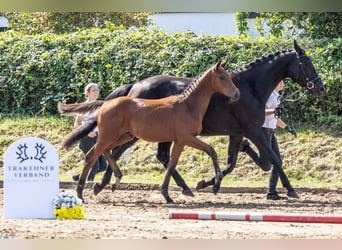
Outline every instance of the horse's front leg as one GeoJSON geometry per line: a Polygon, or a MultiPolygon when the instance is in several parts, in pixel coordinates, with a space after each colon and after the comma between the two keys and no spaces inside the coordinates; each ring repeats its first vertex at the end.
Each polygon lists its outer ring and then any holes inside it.
{"type": "MultiPolygon", "coordinates": [[[[158,149],[157,158],[163,165],[167,170],[169,159],[170,161],[170,149],[172,144],[171,142],[168,142],[164,143],[158,143],[158,149]]],[[[190,188],[187,185],[184,180],[178,172],[177,170],[174,170],[172,174],[172,176],[176,183],[179,187],[183,188],[182,194],[187,196],[191,196],[193,197],[194,195],[190,188]]]]}
{"type": "Polygon", "coordinates": [[[288,179],[282,167],[282,160],[280,156],[280,154],[278,154],[272,149],[272,145],[271,144],[266,138],[264,133],[263,132],[261,127],[252,127],[254,128],[250,129],[246,135],[246,137],[250,139],[258,149],[260,153],[260,154],[264,156],[263,158],[271,163],[275,169],[279,176],[283,186],[287,189],[288,193],[286,194],[290,197],[295,198],[299,198],[298,194],[296,192],[293,188],[288,179]]]}
{"type": "Polygon", "coordinates": [[[174,143],[171,154],[171,158],[168,164],[168,165],[163,183],[161,187],[161,192],[165,199],[166,199],[167,203],[173,203],[173,201],[170,197],[168,191],[169,184],[170,180],[170,178],[172,175],[178,162],[179,157],[184,148],[184,145],[182,144],[174,143]]]}
{"type": "MultiPolygon", "coordinates": [[[[230,139],[228,148],[228,152],[227,163],[226,168],[222,171],[223,177],[232,172],[236,165],[239,148],[243,137],[239,136],[230,136],[230,139]]],[[[215,177],[214,177],[207,181],[206,181],[202,179],[202,180],[198,182],[196,187],[196,191],[200,191],[199,190],[215,184],[215,177]]]]}

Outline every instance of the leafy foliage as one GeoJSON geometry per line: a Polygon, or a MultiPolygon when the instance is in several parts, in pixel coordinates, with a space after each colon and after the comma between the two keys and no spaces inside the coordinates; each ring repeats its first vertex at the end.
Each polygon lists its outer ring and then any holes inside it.
{"type": "Polygon", "coordinates": [[[107,23],[111,23],[118,26],[122,25],[127,28],[147,26],[150,22],[149,15],[152,13],[141,12],[137,13],[123,12],[35,12],[31,13],[21,12],[9,12],[4,14],[9,21],[9,29],[15,31],[27,34],[36,34],[48,32],[51,32],[59,34],[73,32],[90,28],[105,28],[107,23]]]}
{"type": "MultiPolygon", "coordinates": [[[[47,33],[36,35],[27,35],[10,31],[0,34],[0,93],[2,97],[0,101],[0,113],[51,114],[57,113],[56,105],[58,101],[69,102],[80,102],[84,100],[83,87],[90,82],[97,82],[100,86],[102,99],[121,84],[133,83],[150,76],[161,74],[195,77],[212,65],[219,59],[229,59],[229,70],[234,70],[265,55],[287,49],[293,49],[293,39],[263,38],[253,40],[242,37],[216,37],[202,35],[198,36],[190,32],[172,34],[155,29],[149,30],[142,28],[135,30],[108,24],[106,29],[95,28],[62,35],[47,33]]],[[[306,97],[295,105],[288,104],[284,107],[291,114],[290,119],[331,121],[335,122],[341,114],[342,109],[339,96],[341,92],[342,39],[307,40],[298,40],[299,44],[307,51],[327,88],[327,92],[324,98],[316,98],[306,97]],[[325,119],[326,114],[333,118],[325,119]]],[[[283,94],[289,93],[299,87],[288,80],[283,94]]]]}
{"type": "MultiPolygon", "coordinates": [[[[293,36],[298,36],[316,38],[337,38],[342,36],[342,12],[295,12],[297,13],[289,12],[261,12],[259,17],[258,15],[255,19],[257,23],[255,27],[263,37],[265,35],[264,28],[265,25],[270,27],[270,34],[277,37],[281,37],[288,32],[293,36]]],[[[240,34],[244,34],[250,29],[247,22],[248,12],[237,12],[236,17],[237,26],[240,34]]]]}

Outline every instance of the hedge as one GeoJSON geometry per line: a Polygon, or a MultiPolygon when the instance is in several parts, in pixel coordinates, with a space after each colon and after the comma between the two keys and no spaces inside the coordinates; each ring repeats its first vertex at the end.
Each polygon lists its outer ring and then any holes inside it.
{"type": "MultiPolygon", "coordinates": [[[[180,33],[168,33],[157,29],[147,30],[142,28],[138,30],[128,30],[121,27],[110,27],[106,29],[93,29],[62,35],[51,34],[25,35],[9,31],[0,34],[0,104],[0,114],[45,114],[52,115],[57,113],[56,105],[58,101],[69,102],[80,102],[84,100],[83,91],[84,86],[91,81],[99,83],[101,90],[101,98],[103,98],[118,86],[129,83],[133,83],[153,75],[163,74],[194,77],[198,75],[221,58],[229,60],[228,70],[234,70],[261,57],[280,50],[293,49],[293,40],[289,39],[269,38],[249,39],[238,37],[196,35],[190,32],[180,33]]],[[[286,104],[286,109],[291,114],[290,118],[302,120],[309,119],[340,119],[342,111],[342,105],[339,100],[342,92],[341,80],[342,56],[342,38],[337,39],[313,40],[298,40],[299,44],[305,49],[312,60],[327,89],[324,98],[315,98],[305,97],[295,105],[286,104]]],[[[299,87],[289,80],[284,95],[299,87]]]]}

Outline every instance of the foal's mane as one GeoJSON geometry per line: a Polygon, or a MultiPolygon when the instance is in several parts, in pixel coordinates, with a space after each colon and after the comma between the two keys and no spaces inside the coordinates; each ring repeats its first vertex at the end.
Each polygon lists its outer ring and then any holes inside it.
{"type": "Polygon", "coordinates": [[[184,99],[186,98],[197,88],[200,81],[210,70],[212,67],[209,68],[209,69],[204,72],[203,72],[192,81],[189,85],[183,92],[184,93],[180,94],[184,99]]]}
{"type": "Polygon", "coordinates": [[[268,63],[271,62],[271,63],[276,60],[284,57],[291,54],[296,53],[295,51],[291,50],[283,50],[285,51],[280,51],[267,55],[269,56],[264,56],[260,58],[259,58],[252,62],[246,65],[245,65],[238,69],[234,71],[233,72],[233,73],[237,73],[244,72],[253,68],[257,66],[261,65],[266,62],[268,63]]]}

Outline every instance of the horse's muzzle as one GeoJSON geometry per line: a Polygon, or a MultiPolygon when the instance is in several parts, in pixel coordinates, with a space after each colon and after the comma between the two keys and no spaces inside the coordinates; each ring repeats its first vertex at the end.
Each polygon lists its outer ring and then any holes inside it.
{"type": "Polygon", "coordinates": [[[238,101],[240,97],[240,91],[239,90],[235,92],[230,94],[229,97],[230,97],[232,102],[238,101]]]}
{"type": "Polygon", "coordinates": [[[322,85],[321,83],[319,87],[315,87],[310,89],[308,89],[309,94],[316,97],[319,97],[323,95],[326,89],[323,84],[322,85]]]}

